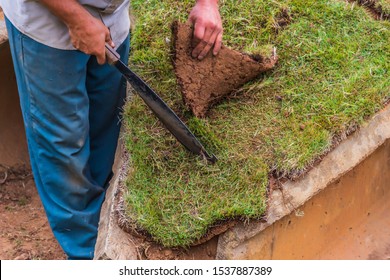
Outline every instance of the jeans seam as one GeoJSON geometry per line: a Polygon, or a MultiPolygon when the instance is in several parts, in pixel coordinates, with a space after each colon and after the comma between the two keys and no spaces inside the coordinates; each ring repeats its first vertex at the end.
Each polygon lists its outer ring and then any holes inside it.
{"type": "MultiPolygon", "coordinates": [[[[37,136],[36,125],[37,118],[32,114],[32,109],[35,105],[35,100],[31,92],[32,92],[30,85],[29,80],[27,75],[23,75],[28,95],[29,100],[27,113],[28,121],[30,128],[30,136],[33,140],[30,144],[33,150],[30,152],[35,160],[37,167],[38,165],[37,172],[39,177],[42,183],[45,184],[44,181],[43,174],[41,174],[39,165],[39,154],[36,154],[37,150],[42,148],[39,142],[40,142],[37,136]]],[[[24,49],[24,39],[29,38],[25,35],[20,33],[20,43],[22,56],[22,65],[24,69],[27,69],[25,58],[24,49]]]]}

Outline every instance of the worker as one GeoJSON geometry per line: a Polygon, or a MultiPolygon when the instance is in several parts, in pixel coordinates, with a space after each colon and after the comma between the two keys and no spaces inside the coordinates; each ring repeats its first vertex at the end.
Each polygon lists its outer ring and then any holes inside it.
{"type": "MultiPolygon", "coordinates": [[[[118,71],[106,63],[105,42],[115,48],[120,55],[122,61],[127,64],[129,52],[129,0],[0,0],[4,12],[17,82],[34,180],[54,235],[69,259],[93,259],[101,207],[104,200],[105,192],[112,174],[112,169],[120,128],[120,115],[126,93],[126,82],[118,71]]],[[[191,55],[201,60],[210,50],[216,56],[221,46],[222,34],[222,25],[217,0],[197,0],[190,13],[189,20],[194,26],[194,48],[191,55]]]]}

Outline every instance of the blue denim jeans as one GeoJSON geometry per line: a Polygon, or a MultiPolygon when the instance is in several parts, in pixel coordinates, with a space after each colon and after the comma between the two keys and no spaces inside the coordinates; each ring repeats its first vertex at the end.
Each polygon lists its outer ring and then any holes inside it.
{"type": "MultiPolygon", "coordinates": [[[[49,47],[36,41],[21,33],[6,19],[7,27],[20,98],[34,180],[53,232],[69,259],[93,259],[100,211],[105,195],[105,189],[112,174],[112,169],[120,128],[120,115],[126,93],[126,82],[117,70],[107,64],[99,65],[94,57],[75,50],[61,50],[49,47]]],[[[117,49],[122,59],[127,63],[129,51],[129,38],[117,49]]]]}

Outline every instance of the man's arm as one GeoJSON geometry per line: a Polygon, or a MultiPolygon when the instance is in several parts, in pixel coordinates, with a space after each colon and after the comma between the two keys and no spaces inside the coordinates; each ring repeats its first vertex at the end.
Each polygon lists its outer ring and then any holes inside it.
{"type": "Polygon", "coordinates": [[[99,64],[103,64],[106,60],[105,55],[105,42],[107,42],[114,48],[114,43],[112,42],[108,28],[98,19],[94,17],[81,5],[75,0],[38,0],[44,5],[56,16],[67,25],[73,46],[77,49],[87,54],[95,55],[99,64]]]}
{"type": "Polygon", "coordinates": [[[194,35],[193,39],[195,46],[192,52],[192,55],[194,58],[203,59],[213,46],[213,54],[217,55],[221,47],[223,29],[222,28],[222,23],[218,7],[218,0],[197,0],[197,1],[189,16],[189,21],[193,23],[194,27],[194,35]]]}

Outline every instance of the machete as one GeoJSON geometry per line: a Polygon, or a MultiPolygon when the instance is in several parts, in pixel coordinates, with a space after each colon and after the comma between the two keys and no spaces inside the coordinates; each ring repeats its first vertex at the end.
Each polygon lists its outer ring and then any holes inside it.
{"type": "Polygon", "coordinates": [[[183,122],[167,104],[138,76],[121,61],[118,53],[110,46],[106,42],[106,55],[108,63],[114,66],[126,79],[153,112],[157,117],[176,138],[180,143],[190,151],[207,159],[210,163],[215,163],[217,160],[216,155],[208,153],[200,142],[183,122]]]}

